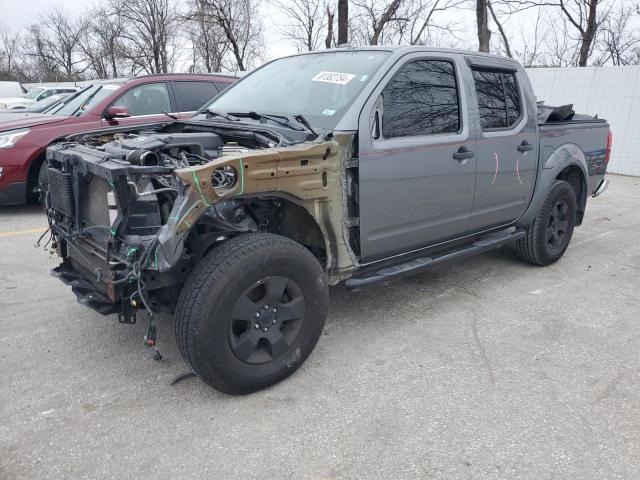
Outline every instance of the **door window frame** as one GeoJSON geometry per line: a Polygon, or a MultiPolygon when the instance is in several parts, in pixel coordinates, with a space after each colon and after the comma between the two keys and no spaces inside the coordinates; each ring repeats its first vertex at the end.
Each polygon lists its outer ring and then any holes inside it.
{"type": "MultiPolygon", "coordinates": [[[[380,138],[372,138],[374,141],[399,139],[416,138],[449,135],[458,135],[463,129],[463,121],[461,105],[462,101],[460,89],[459,72],[457,71],[455,62],[450,58],[439,58],[426,57],[422,58],[415,58],[403,63],[395,72],[391,78],[385,83],[384,87],[377,98],[382,98],[382,113],[378,122],[378,127],[380,134],[380,138]],[[457,107],[458,115],[458,129],[454,132],[446,132],[390,137],[384,137],[383,133],[384,119],[384,103],[383,94],[385,90],[401,73],[404,68],[414,63],[421,62],[435,61],[448,63],[452,66],[453,70],[458,103],[457,107]]],[[[375,110],[371,113],[375,116],[375,110]]],[[[375,125],[372,125],[372,130],[375,125]]],[[[376,104],[379,103],[377,99],[376,104]]]]}
{"type": "MultiPolygon", "coordinates": [[[[517,70],[513,70],[504,68],[500,68],[492,66],[473,65],[469,67],[474,88],[475,107],[478,113],[478,127],[481,132],[495,132],[510,131],[517,128],[525,115],[523,100],[523,94],[518,77],[517,70]],[[477,88],[473,72],[476,71],[483,71],[502,74],[500,75],[508,74],[513,76],[518,94],[518,99],[519,115],[517,119],[512,125],[504,127],[484,128],[482,126],[482,121],[480,113],[479,100],[477,88]]],[[[508,117],[508,110],[506,90],[503,80],[501,78],[502,86],[502,90],[505,102],[505,111],[508,117]]]]}
{"type": "Polygon", "coordinates": [[[215,95],[203,103],[200,108],[217,96],[221,92],[220,88],[214,81],[208,80],[188,80],[171,80],[171,92],[175,106],[175,112],[171,113],[194,113],[198,110],[181,110],[183,106],[180,100],[179,102],[178,96],[174,88],[175,84],[180,83],[209,83],[213,85],[217,92],[215,95]]]}
{"type": "Polygon", "coordinates": [[[470,98],[467,85],[461,81],[464,61],[462,56],[454,56],[450,54],[424,51],[408,53],[398,58],[374,88],[364,104],[360,112],[358,130],[359,145],[361,151],[376,152],[399,148],[426,147],[442,144],[452,144],[476,141],[475,133],[470,131],[470,109],[468,103],[470,98]],[[396,75],[403,66],[418,60],[426,60],[447,61],[453,64],[456,78],[459,102],[460,127],[458,132],[443,133],[401,137],[383,138],[373,139],[372,134],[374,125],[373,118],[378,100],[384,89],[396,75]]]}
{"type": "MultiPolygon", "coordinates": [[[[167,113],[179,113],[175,111],[176,107],[175,97],[174,97],[172,88],[167,81],[153,81],[155,82],[140,83],[132,86],[124,91],[104,108],[102,115],[103,119],[107,113],[108,109],[113,106],[117,106],[117,102],[125,95],[131,91],[137,88],[150,85],[160,84],[164,84],[167,90],[170,105],[170,109],[167,113]]],[[[163,115],[162,111],[157,113],[141,115],[132,115],[125,118],[140,118],[157,116],[159,115],[163,115]]]]}
{"type": "Polygon", "coordinates": [[[466,57],[466,67],[470,76],[473,80],[473,69],[498,70],[510,73],[514,73],[516,78],[516,84],[519,93],[521,114],[518,121],[513,126],[506,128],[487,129],[483,130],[481,126],[478,98],[474,80],[471,82],[471,90],[472,106],[475,118],[474,120],[479,134],[479,138],[508,137],[522,134],[528,123],[529,119],[529,109],[524,100],[526,97],[524,87],[519,77],[524,71],[515,66],[511,67],[503,63],[503,61],[491,59],[481,59],[475,58],[471,59],[466,57]]]}

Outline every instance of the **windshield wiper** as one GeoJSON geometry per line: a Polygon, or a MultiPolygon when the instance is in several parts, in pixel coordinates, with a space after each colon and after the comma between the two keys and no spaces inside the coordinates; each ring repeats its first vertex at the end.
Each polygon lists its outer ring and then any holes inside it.
{"type": "Polygon", "coordinates": [[[170,113],[166,111],[164,111],[160,112],[167,116],[175,120],[179,120],[179,117],[170,113]]]}
{"type": "Polygon", "coordinates": [[[260,113],[253,111],[242,113],[244,112],[234,113],[232,114],[240,117],[242,116],[254,119],[255,120],[267,119],[273,122],[291,129],[297,131],[304,131],[304,128],[299,128],[291,124],[289,117],[283,115],[269,114],[260,113]]]}
{"type": "Polygon", "coordinates": [[[298,122],[305,126],[311,133],[317,137],[319,134],[315,132],[311,125],[305,117],[301,114],[296,114],[293,118],[298,122]]]}
{"type": "Polygon", "coordinates": [[[226,119],[230,121],[240,121],[238,120],[240,119],[233,115],[207,108],[206,110],[210,115],[214,116],[218,116],[226,119]]]}

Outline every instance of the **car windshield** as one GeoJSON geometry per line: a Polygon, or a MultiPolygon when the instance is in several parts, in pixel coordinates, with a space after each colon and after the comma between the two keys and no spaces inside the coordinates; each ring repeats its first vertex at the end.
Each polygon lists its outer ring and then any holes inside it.
{"type": "Polygon", "coordinates": [[[90,86],[71,96],[61,103],[50,110],[46,111],[47,114],[66,116],[80,116],[87,112],[89,108],[97,104],[122,86],[115,84],[97,84],[90,86]]]}
{"type": "Polygon", "coordinates": [[[283,58],[272,62],[254,72],[241,80],[203,108],[228,113],[238,113],[257,112],[261,114],[277,114],[291,116],[302,114],[312,126],[331,130],[336,126],[340,118],[368,82],[372,75],[389,55],[386,51],[360,51],[323,52],[283,58]]]}
{"type": "Polygon", "coordinates": [[[45,90],[45,89],[40,87],[36,87],[29,90],[25,96],[25,98],[31,99],[35,99],[41,92],[45,90]]]}

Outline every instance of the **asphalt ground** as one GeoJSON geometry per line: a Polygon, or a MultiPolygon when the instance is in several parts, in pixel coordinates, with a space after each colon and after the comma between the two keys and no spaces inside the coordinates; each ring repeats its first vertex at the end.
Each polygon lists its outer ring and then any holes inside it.
{"type": "Polygon", "coordinates": [[[143,344],[145,324],[119,325],[115,316],[103,317],[76,303],[72,291],[47,273],[58,261],[33,245],[46,223],[38,206],[0,208],[0,479],[233,479],[640,479],[640,178],[611,176],[612,186],[602,197],[590,200],[584,225],[576,230],[570,248],[560,262],[544,269],[526,265],[506,251],[496,251],[357,294],[333,287],[327,328],[313,354],[297,373],[281,384],[250,396],[236,397],[220,394],[192,376],[172,385],[172,380],[188,370],[175,345],[171,318],[160,320],[158,340],[164,359],[158,362],[143,344]]]}

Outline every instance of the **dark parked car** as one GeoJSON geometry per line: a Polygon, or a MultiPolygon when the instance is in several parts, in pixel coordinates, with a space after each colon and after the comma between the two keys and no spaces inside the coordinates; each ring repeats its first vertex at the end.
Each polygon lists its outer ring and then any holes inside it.
{"type": "Polygon", "coordinates": [[[537,266],[558,262],[568,247],[575,226],[582,224],[588,197],[600,195],[608,185],[604,177],[611,149],[610,125],[604,120],[574,113],[572,109],[538,106],[524,68],[514,60],[473,52],[412,47],[365,47],[322,51],[278,59],[259,68],[229,88],[193,118],[150,131],[133,128],[118,132],[105,130],[52,146],[47,152],[51,185],[46,205],[55,243],[63,262],[54,273],[71,285],[80,302],[102,313],[119,313],[121,322],[135,323],[137,308],[148,314],[148,345],[155,345],[155,312],[174,313],[176,339],[182,355],[201,379],[218,389],[235,394],[248,393],[283,380],[303,363],[320,337],[328,310],[328,285],[342,284],[355,290],[424,271],[433,266],[510,244],[522,259],[537,266]]]}
{"type": "Polygon", "coordinates": [[[165,123],[174,119],[166,114],[181,118],[186,118],[221,91],[230,83],[236,81],[234,77],[221,75],[166,74],[97,82],[68,97],[56,107],[43,113],[0,113],[0,204],[19,204],[38,194],[41,184],[46,181],[45,151],[47,146],[73,133],[111,126],[123,126],[156,123],[165,123]]]}

